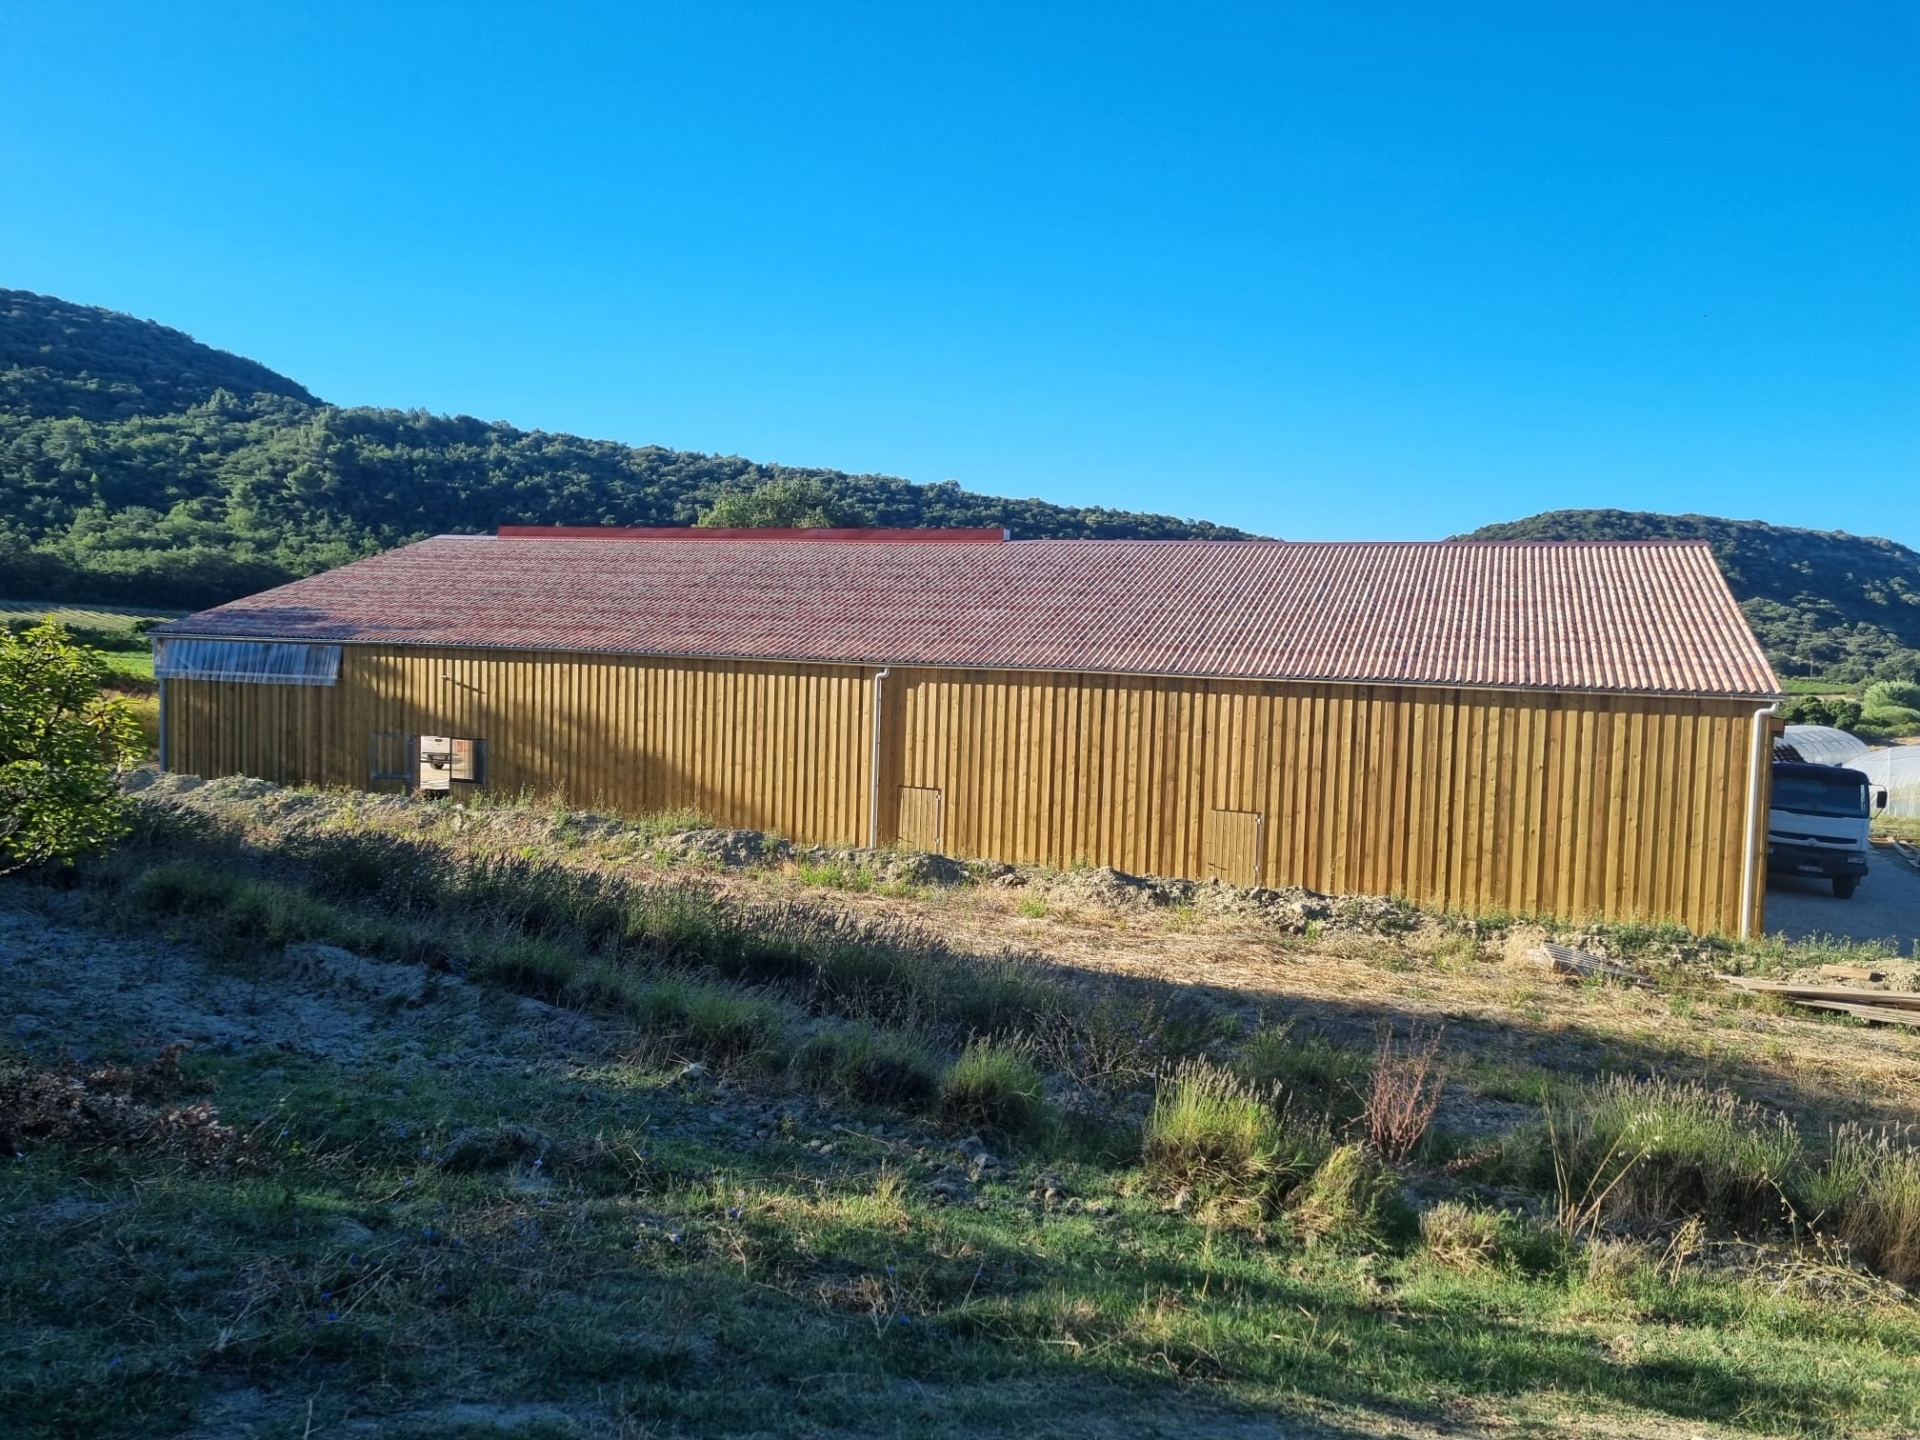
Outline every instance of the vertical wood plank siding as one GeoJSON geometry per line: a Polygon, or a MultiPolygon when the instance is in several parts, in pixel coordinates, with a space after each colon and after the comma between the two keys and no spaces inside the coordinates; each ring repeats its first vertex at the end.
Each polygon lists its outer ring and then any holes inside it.
{"type": "MultiPolygon", "coordinates": [[[[1752,708],[1746,701],[1350,685],[1259,683],[896,667],[884,685],[879,839],[899,836],[901,790],[938,791],[942,848],[955,856],[1052,865],[1109,864],[1131,872],[1205,878],[1216,811],[1259,815],[1261,883],[1339,893],[1396,894],[1426,906],[1679,923],[1697,931],[1738,931],[1752,708]]],[[[470,735],[485,739],[490,790],[561,791],[571,803],[634,813],[692,807],[721,824],[770,830],[807,843],[865,844],[870,788],[872,671],[845,667],[686,661],[532,652],[346,647],[335,688],[168,681],[169,764],[178,771],[364,788],[372,731],[470,735]]]]}
{"type": "Polygon", "coordinates": [[[634,813],[695,808],[718,824],[771,831],[823,843],[853,845],[866,843],[871,735],[868,672],[850,668],[682,662],[530,652],[345,647],[337,686],[315,687],[174,680],[168,683],[169,767],[208,777],[243,773],[281,783],[368,787],[368,738],[376,731],[483,738],[490,792],[561,792],[572,805],[634,813]]]}

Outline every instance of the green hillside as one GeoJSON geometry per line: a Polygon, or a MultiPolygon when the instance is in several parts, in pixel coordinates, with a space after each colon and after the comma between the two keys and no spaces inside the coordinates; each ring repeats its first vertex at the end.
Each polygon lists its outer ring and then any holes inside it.
{"type": "Polygon", "coordinates": [[[1920,553],[1890,540],[1695,515],[1674,516],[1615,510],[1563,510],[1480,528],[1469,539],[1703,539],[1709,544],[1756,633],[1782,676],[1821,676],[1850,684],[1871,678],[1920,679],[1920,553]]]}
{"type": "MultiPolygon", "coordinates": [[[[0,289],[0,597],[197,609],[434,533],[488,530],[501,523],[687,524],[725,496],[724,514],[753,518],[737,498],[766,486],[790,496],[831,499],[830,512],[894,526],[1002,525],[1018,536],[1237,537],[1245,532],[1175,517],[975,495],[952,483],[935,485],[532,431],[464,416],[328,405],[289,378],[158,324],[23,291],[0,289]]],[[[1920,553],[1890,541],[1715,518],[1593,510],[1552,512],[1474,532],[1480,538],[1705,538],[1709,543],[1782,676],[1823,676],[1839,682],[1920,677],[1920,553]]]]}
{"type": "Polygon", "coordinates": [[[1170,517],[978,495],[951,484],[917,485],[899,478],[760,464],[745,459],[599,441],[426,412],[329,406],[284,376],[157,324],[24,291],[0,290],[0,596],[188,608],[213,604],[433,533],[488,530],[501,523],[685,524],[722,495],[781,480],[823,487],[872,523],[901,526],[1001,525],[1020,536],[1235,537],[1241,531],[1170,517]]]}

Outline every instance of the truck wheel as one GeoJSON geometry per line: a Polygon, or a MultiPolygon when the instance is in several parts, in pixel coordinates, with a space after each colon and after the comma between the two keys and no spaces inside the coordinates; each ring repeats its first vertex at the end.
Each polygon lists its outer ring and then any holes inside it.
{"type": "Polygon", "coordinates": [[[1834,894],[1839,898],[1844,899],[1850,898],[1854,895],[1858,881],[1858,876],[1835,876],[1832,881],[1834,894]]]}

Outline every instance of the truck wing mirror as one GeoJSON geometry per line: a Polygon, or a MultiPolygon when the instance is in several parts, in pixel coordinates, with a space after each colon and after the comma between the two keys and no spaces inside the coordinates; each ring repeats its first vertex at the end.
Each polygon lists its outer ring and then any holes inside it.
{"type": "Polygon", "coordinates": [[[1886,809],[1888,804],[1888,793],[1884,788],[1876,792],[1875,801],[1875,808],[1881,810],[1886,809]]]}

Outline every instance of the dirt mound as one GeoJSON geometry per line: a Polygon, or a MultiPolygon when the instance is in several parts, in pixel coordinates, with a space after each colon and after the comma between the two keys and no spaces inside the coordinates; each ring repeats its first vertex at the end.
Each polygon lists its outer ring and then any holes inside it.
{"type": "Polygon", "coordinates": [[[658,846],[659,852],[671,858],[735,868],[772,864],[792,858],[793,848],[789,841],[754,830],[710,828],[686,831],[666,837],[658,846]]]}
{"type": "Polygon", "coordinates": [[[1192,882],[1135,876],[1108,865],[1061,872],[1032,872],[1027,879],[1028,887],[1043,892],[1050,901],[1069,907],[1090,906],[1123,912],[1158,908],[1183,902],[1194,888],[1192,882]]]}

